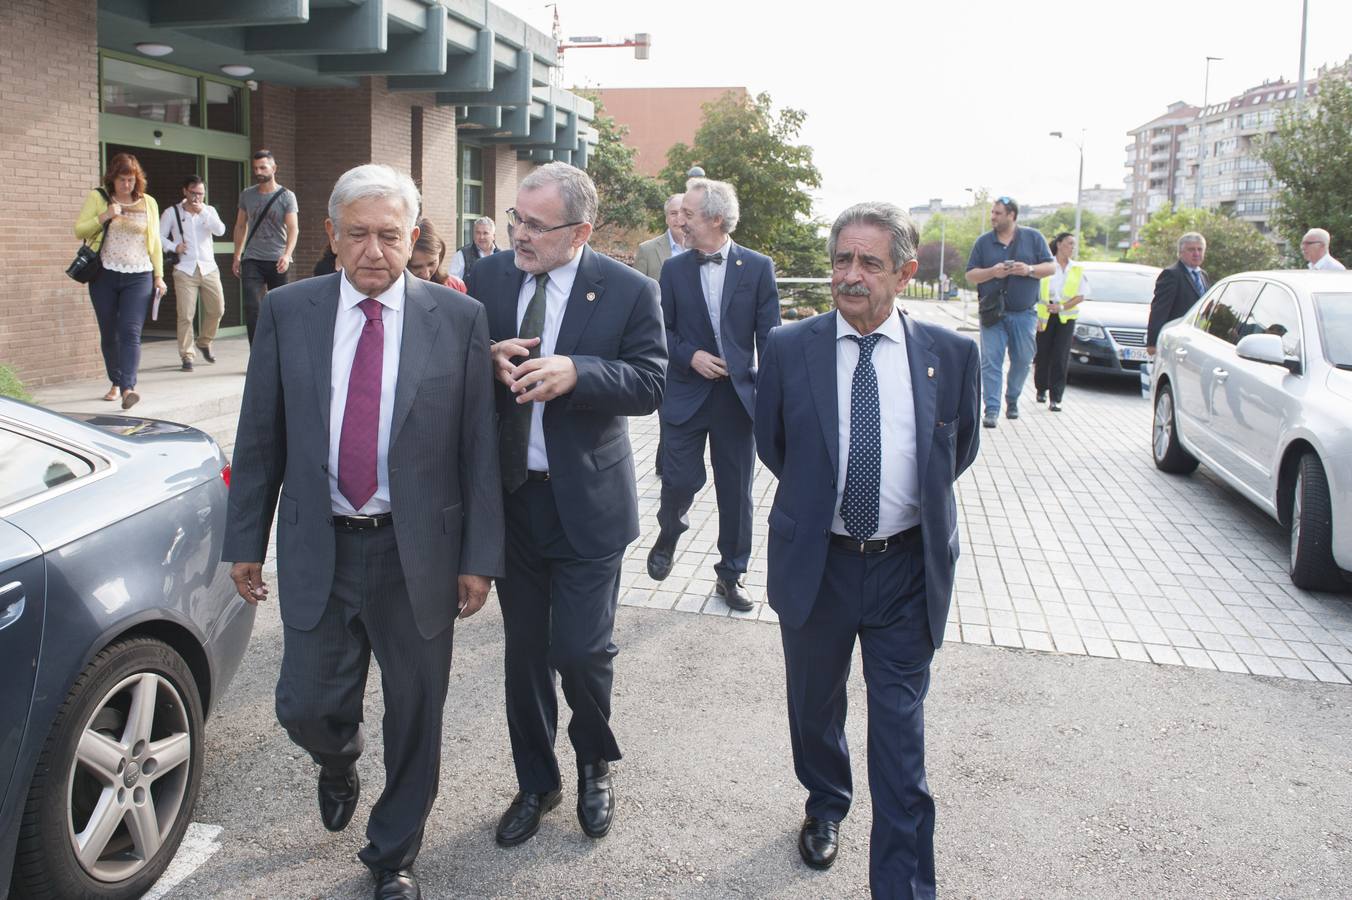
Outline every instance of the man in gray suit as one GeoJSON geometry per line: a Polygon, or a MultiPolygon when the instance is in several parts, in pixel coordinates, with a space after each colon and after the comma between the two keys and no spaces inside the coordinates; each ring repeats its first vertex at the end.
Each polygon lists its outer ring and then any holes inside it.
{"type": "Polygon", "coordinates": [[[356,763],[363,749],[363,693],[372,652],[383,672],[385,789],[371,811],[361,861],[374,872],[377,899],[421,896],[411,869],[438,786],[443,706],[447,691],[454,620],[470,616],[484,604],[491,578],[504,574],[504,533],[487,318],[483,306],[465,295],[404,274],[416,238],[420,198],[411,178],[384,165],[361,165],[337,181],[329,201],[327,228],[341,271],[273,290],[262,308],[248,368],[234,459],[224,559],[235,562],[231,574],[243,599],[254,604],[269,594],[261,573],[275,508],[278,519],[278,579],[285,645],[276,698],[277,718],[320,767],[318,791],[322,823],[333,832],[347,827],[360,794],[356,763]]]}
{"type": "Polygon", "coordinates": [[[684,250],[683,238],[679,226],[680,212],[684,194],[675,194],[667,200],[665,207],[665,216],[668,228],[663,234],[641,243],[638,248],[635,266],[641,273],[655,280],[659,278],[663,263],[673,256],[678,255],[684,250]]]}

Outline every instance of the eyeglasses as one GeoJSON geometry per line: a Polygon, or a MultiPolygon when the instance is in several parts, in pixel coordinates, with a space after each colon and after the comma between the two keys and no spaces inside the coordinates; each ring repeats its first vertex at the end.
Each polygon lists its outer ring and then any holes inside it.
{"type": "Polygon", "coordinates": [[[584,223],[580,221],[571,222],[553,226],[544,226],[534,222],[527,221],[521,217],[515,208],[510,208],[505,211],[510,228],[521,228],[534,237],[538,237],[544,234],[558,230],[579,225],[584,223]]]}

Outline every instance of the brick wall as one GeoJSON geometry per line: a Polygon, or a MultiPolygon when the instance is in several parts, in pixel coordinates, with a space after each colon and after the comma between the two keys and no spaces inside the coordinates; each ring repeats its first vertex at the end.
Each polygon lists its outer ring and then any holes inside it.
{"type": "Polygon", "coordinates": [[[97,327],[85,288],[63,274],[78,245],[72,227],[87,194],[99,181],[97,91],[96,0],[7,0],[0,30],[0,136],[0,203],[7,212],[0,224],[0,363],[12,367],[29,387],[97,376],[103,371],[97,327]]]}
{"type": "Polygon", "coordinates": [[[454,107],[436,107],[430,95],[423,105],[423,166],[421,175],[425,214],[434,222],[444,239],[453,246],[447,249],[449,253],[455,249],[458,230],[456,226],[458,146],[454,107]]]}

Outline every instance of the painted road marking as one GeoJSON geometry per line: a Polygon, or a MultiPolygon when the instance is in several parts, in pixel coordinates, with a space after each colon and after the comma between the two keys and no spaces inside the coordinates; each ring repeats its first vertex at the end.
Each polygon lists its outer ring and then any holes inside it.
{"type": "Polygon", "coordinates": [[[223,830],[222,826],[201,824],[193,822],[187,829],[179,849],[165,872],[141,900],[160,900],[191,875],[222,847],[219,837],[223,830]]]}

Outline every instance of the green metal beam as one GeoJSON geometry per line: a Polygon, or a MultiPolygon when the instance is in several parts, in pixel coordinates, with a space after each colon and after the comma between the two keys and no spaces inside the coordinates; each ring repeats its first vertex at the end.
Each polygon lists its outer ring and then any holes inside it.
{"type": "Polygon", "coordinates": [[[493,107],[469,107],[467,114],[461,121],[461,125],[468,125],[494,132],[501,130],[502,126],[503,112],[501,107],[491,106],[493,107]]]}
{"type": "Polygon", "coordinates": [[[149,23],[153,28],[175,27],[180,28],[233,26],[279,26],[304,23],[309,20],[309,0],[195,0],[189,3],[178,0],[150,0],[149,23]]]}
{"type": "Polygon", "coordinates": [[[509,136],[484,138],[486,142],[501,143],[509,143],[518,147],[551,147],[555,145],[557,133],[556,108],[553,104],[547,104],[542,117],[531,124],[529,133],[524,137],[514,135],[509,136]]]}
{"type": "MultiPolygon", "coordinates": [[[[403,76],[390,78],[386,85],[393,91],[448,91],[455,92],[478,91],[491,91],[495,86],[492,51],[496,34],[490,30],[480,31],[477,39],[478,47],[474,53],[447,57],[445,50],[445,39],[443,35],[440,48],[444,66],[442,74],[429,76],[403,76]]],[[[443,26],[445,18],[442,14],[443,26]]]]}
{"type": "Polygon", "coordinates": [[[306,54],[384,54],[387,50],[387,23],[384,0],[367,0],[359,6],[344,8],[325,8],[312,10],[308,24],[261,29],[251,29],[246,33],[245,52],[273,55],[306,54]]]}
{"type": "Polygon", "coordinates": [[[388,51],[383,54],[361,54],[332,57],[320,57],[317,70],[324,73],[371,75],[440,76],[446,72],[447,64],[445,33],[446,15],[439,7],[426,9],[427,24],[419,34],[388,37],[388,51]]]}
{"type": "Polygon", "coordinates": [[[531,103],[533,61],[530,50],[517,50],[517,70],[494,78],[493,88],[487,90],[469,91],[461,90],[437,93],[437,102],[441,105],[479,106],[484,105],[514,106],[531,103]]]}

